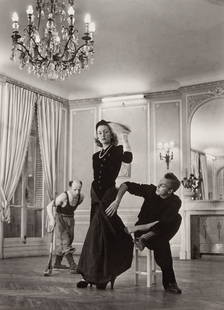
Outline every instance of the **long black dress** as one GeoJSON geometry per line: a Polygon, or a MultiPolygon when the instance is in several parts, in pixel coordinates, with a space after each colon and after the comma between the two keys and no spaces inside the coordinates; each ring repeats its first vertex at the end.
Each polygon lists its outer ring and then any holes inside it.
{"type": "Polygon", "coordinates": [[[78,270],[86,281],[97,284],[107,283],[115,278],[120,274],[130,268],[133,256],[133,243],[132,239],[124,230],[124,224],[116,212],[111,218],[106,215],[105,210],[116,197],[117,191],[115,186],[115,182],[120,170],[122,161],[129,164],[132,160],[132,152],[123,152],[123,146],[110,146],[103,152],[98,152],[93,155],[93,162],[94,180],[91,189],[91,207],[90,224],[82,250],[78,266],[78,270]]]}

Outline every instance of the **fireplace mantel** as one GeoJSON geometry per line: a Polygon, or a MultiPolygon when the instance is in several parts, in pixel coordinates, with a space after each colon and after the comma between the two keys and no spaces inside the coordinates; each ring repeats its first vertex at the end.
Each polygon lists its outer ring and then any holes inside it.
{"type": "Polygon", "coordinates": [[[191,216],[194,215],[224,215],[224,201],[212,200],[191,200],[183,199],[182,215],[183,221],[182,219],[181,236],[181,245],[180,258],[183,259],[191,259],[191,216]]]}

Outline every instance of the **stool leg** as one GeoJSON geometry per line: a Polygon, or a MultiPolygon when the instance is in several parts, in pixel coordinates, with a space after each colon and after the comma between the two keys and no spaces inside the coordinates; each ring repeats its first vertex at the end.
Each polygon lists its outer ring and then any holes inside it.
{"type": "Polygon", "coordinates": [[[155,284],[156,282],[156,263],[154,257],[154,253],[155,252],[151,251],[151,255],[152,267],[152,283],[155,284]]]}
{"type": "Polygon", "coordinates": [[[147,287],[151,287],[152,281],[152,274],[151,276],[152,267],[151,252],[149,249],[147,252],[147,258],[146,256],[147,262],[147,287]]]}
{"type": "Polygon", "coordinates": [[[139,267],[138,254],[138,250],[139,249],[135,248],[135,285],[138,285],[139,281],[139,276],[138,271],[139,273],[139,267]]]}

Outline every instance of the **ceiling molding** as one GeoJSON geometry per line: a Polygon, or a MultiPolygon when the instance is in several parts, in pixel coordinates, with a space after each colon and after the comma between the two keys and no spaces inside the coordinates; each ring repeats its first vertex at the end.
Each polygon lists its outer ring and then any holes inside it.
{"type": "Polygon", "coordinates": [[[17,86],[28,90],[38,94],[49,98],[52,99],[59,101],[65,104],[68,104],[68,100],[59,96],[57,96],[48,92],[42,90],[35,87],[31,86],[28,84],[22,82],[15,79],[13,79],[7,76],[0,74],[0,81],[4,83],[9,83],[17,86]]]}

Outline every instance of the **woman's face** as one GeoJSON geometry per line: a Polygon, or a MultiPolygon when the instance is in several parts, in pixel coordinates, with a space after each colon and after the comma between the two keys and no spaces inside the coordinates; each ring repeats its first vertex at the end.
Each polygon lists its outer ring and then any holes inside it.
{"type": "Polygon", "coordinates": [[[109,126],[104,125],[100,125],[97,129],[97,137],[99,141],[102,145],[109,145],[111,142],[111,133],[109,128],[107,127],[109,126]]]}

